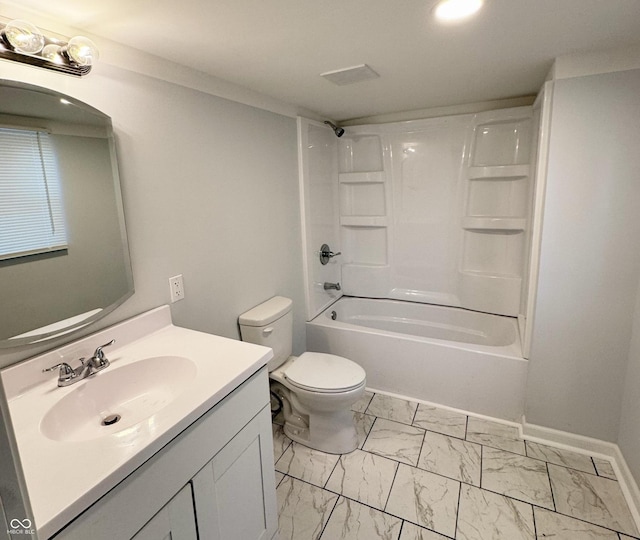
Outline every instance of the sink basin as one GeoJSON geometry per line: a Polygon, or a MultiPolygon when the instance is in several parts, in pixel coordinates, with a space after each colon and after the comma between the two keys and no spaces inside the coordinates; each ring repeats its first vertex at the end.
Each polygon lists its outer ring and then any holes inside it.
{"type": "Polygon", "coordinates": [[[40,430],[49,439],[61,441],[82,441],[124,433],[146,421],[148,428],[153,429],[153,416],[168,405],[184,392],[197,373],[196,365],[187,358],[176,356],[160,356],[141,360],[119,367],[112,366],[101,372],[74,385],[73,390],[54,404],[44,416],[40,424],[40,430]]]}

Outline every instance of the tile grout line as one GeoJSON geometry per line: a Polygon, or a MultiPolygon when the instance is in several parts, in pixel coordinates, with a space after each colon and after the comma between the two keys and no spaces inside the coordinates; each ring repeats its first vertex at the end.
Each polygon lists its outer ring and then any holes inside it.
{"type": "Polygon", "coordinates": [[[424,446],[426,437],[426,430],[424,430],[423,435],[422,441],[420,445],[420,448],[418,454],[418,459],[417,457],[415,468],[420,469],[422,468],[418,467],[424,446]]]}
{"type": "Polygon", "coordinates": [[[532,519],[534,528],[534,538],[536,539],[538,538],[537,529],[536,517],[535,508],[532,504],[531,507],[532,515],[532,519]]]}
{"type": "Polygon", "coordinates": [[[386,513],[388,513],[386,511],[388,504],[393,488],[396,479],[400,464],[396,462],[396,466],[393,477],[387,497],[384,505],[382,511],[386,513]]]}
{"type": "Polygon", "coordinates": [[[369,437],[378,419],[378,417],[373,415],[370,415],[374,417],[374,421],[373,421],[369,430],[366,434],[365,438],[360,449],[365,452],[364,447],[369,437]]]}
{"type": "MultiPolygon", "coordinates": [[[[340,496],[338,496],[325,523],[319,535],[318,534],[317,540],[321,540],[322,537],[330,520],[337,505],[340,499],[340,496]]],[[[324,488],[319,488],[322,489],[324,488]]]]}
{"type": "Polygon", "coordinates": [[[482,485],[483,469],[484,449],[484,445],[481,445],[480,460],[480,483],[478,487],[483,490],[482,485]]]}
{"type": "Polygon", "coordinates": [[[321,488],[326,490],[326,486],[328,483],[336,468],[341,461],[342,456],[347,454],[340,454],[338,459],[334,465],[331,471],[328,475],[326,480],[321,488]]]}
{"type": "Polygon", "coordinates": [[[459,483],[459,489],[457,507],[456,513],[456,517],[454,529],[454,538],[457,537],[458,528],[458,524],[460,512],[461,494],[462,487],[462,483],[459,483]]]}
{"type": "MultiPolygon", "coordinates": [[[[275,470],[275,466],[280,460],[284,455],[291,445],[293,441],[290,440],[290,441],[284,449],[282,453],[278,458],[278,459],[274,461],[274,468],[275,470]]],[[[279,472],[281,471],[276,471],[279,472]]],[[[284,474],[283,472],[282,474],[284,474]]]]}
{"type": "Polygon", "coordinates": [[[411,423],[410,425],[414,426],[415,418],[416,418],[418,409],[420,404],[418,403],[416,403],[416,408],[412,417],[411,423]]]}
{"type": "Polygon", "coordinates": [[[553,487],[553,485],[551,481],[551,477],[549,467],[549,463],[545,462],[546,469],[547,473],[547,477],[549,484],[552,501],[554,512],[558,513],[557,510],[557,506],[555,502],[555,497],[553,487]]]}
{"type": "MultiPolygon", "coordinates": [[[[374,393],[372,393],[372,395],[363,412],[363,414],[366,414],[372,401],[376,394],[374,393]]],[[[371,415],[374,416],[376,415],[371,415]]]]}

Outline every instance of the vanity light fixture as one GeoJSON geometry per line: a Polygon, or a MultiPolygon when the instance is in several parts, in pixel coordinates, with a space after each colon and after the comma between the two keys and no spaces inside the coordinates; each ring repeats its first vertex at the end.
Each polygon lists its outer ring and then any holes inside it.
{"type": "Polygon", "coordinates": [[[35,25],[23,20],[12,20],[7,22],[0,21],[0,58],[20,62],[77,76],[83,76],[89,73],[92,66],[98,58],[98,50],[95,44],[88,38],[79,36],[66,40],[44,35],[35,25]]]}
{"type": "Polygon", "coordinates": [[[446,24],[459,22],[477,13],[482,7],[484,3],[484,0],[440,0],[436,5],[434,9],[434,17],[440,22],[446,24]]]}

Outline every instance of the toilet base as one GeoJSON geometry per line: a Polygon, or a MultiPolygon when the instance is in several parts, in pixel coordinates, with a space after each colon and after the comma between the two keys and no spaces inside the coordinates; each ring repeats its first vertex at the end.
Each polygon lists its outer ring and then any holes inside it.
{"type": "Polygon", "coordinates": [[[364,391],[364,386],[341,394],[320,395],[297,389],[294,393],[279,380],[272,378],[270,385],[273,392],[281,398],[283,404],[282,409],[284,420],[284,432],[290,439],[313,449],[332,454],[341,454],[353,452],[358,447],[358,440],[354,415],[350,408],[361,396],[364,391]]]}
{"type": "Polygon", "coordinates": [[[328,413],[317,413],[309,415],[309,428],[302,427],[296,423],[288,422],[285,414],[284,433],[292,440],[316,450],[332,454],[343,454],[353,452],[358,445],[354,414],[351,410],[328,413]]]}

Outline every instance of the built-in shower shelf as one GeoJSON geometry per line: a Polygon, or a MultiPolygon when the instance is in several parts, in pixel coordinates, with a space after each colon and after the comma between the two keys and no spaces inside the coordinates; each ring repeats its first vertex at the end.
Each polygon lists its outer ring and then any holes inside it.
{"type": "Polygon", "coordinates": [[[470,180],[498,179],[509,180],[517,180],[529,176],[530,172],[530,165],[515,165],[493,166],[486,166],[468,167],[468,176],[470,180]]]}
{"type": "Polygon", "coordinates": [[[340,216],[340,226],[357,227],[387,227],[388,223],[388,218],[385,216],[340,216]]]}
{"type": "Polygon", "coordinates": [[[361,172],[339,173],[339,182],[344,184],[367,183],[384,183],[384,171],[375,171],[373,172],[361,172]]]}
{"type": "Polygon", "coordinates": [[[486,272],[474,270],[462,270],[460,273],[464,276],[472,278],[482,278],[499,279],[511,281],[515,281],[520,282],[522,278],[519,274],[504,273],[494,272],[486,272]]]}
{"type": "Polygon", "coordinates": [[[465,230],[478,231],[501,231],[518,232],[522,231],[526,228],[527,220],[523,218],[503,217],[468,216],[463,218],[462,225],[465,230]]]}

